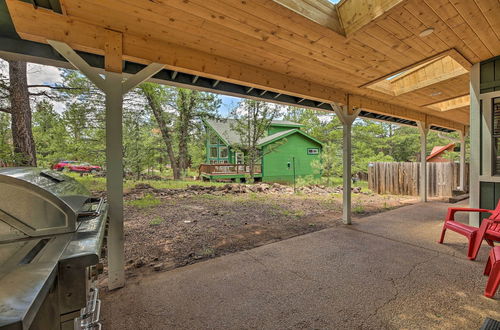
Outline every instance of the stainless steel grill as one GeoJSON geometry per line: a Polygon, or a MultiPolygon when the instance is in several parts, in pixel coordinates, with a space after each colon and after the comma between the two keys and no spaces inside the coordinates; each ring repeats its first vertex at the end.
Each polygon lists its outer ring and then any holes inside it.
{"type": "Polygon", "coordinates": [[[99,262],[106,230],[107,206],[103,199],[91,197],[89,191],[75,180],[58,172],[33,168],[9,168],[0,170],[0,329],[99,329],[99,309],[98,292],[94,285],[95,280],[102,267],[99,262]]]}

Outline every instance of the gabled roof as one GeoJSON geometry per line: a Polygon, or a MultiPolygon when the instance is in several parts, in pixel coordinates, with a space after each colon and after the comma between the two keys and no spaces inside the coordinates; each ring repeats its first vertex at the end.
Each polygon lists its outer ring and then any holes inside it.
{"type": "Polygon", "coordinates": [[[258,141],[258,146],[261,147],[275,142],[281,139],[291,135],[294,134],[300,134],[313,141],[317,143],[322,147],[323,143],[300,130],[296,129],[292,129],[290,130],[284,131],[273,134],[263,138],[258,141]]]}
{"type": "MultiPolygon", "coordinates": [[[[236,120],[232,119],[214,120],[216,119],[203,119],[205,124],[213,129],[226,145],[234,145],[241,144],[241,137],[234,129],[234,125],[236,125],[236,120]]],[[[282,120],[273,120],[270,126],[292,127],[291,129],[275,133],[276,134],[268,135],[258,140],[258,146],[263,146],[276,141],[289,135],[297,132],[316,142],[322,146],[322,143],[306,134],[298,129],[302,125],[294,122],[282,120]]]]}
{"type": "Polygon", "coordinates": [[[437,146],[433,147],[433,148],[430,155],[426,158],[427,161],[431,160],[431,159],[441,155],[442,154],[446,151],[452,150],[455,146],[455,144],[454,143],[450,143],[444,146],[437,146]]]}
{"type": "Polygon", "coordinates": [[[268,144],[269,143],[272,141],[278,140],[284,137],[285,136],[290,135],[288,134],[294,131],[298,131],[295,129],[291,129],[289,130],[283,131],[275,133],[276,134],[269,135],[258,140],[258,144],[259,146],[268,144]]]}

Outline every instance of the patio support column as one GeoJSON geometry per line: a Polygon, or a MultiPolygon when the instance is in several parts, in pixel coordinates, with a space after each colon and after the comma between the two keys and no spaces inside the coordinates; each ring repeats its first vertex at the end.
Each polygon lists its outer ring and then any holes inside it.
{"type": "Polygon", "coordinates": [[[343,215],[342,217],[344,224],[350,225],[352,223],[351,218],[352,214],[351,211],[351,199],[352,161],[352,142],[351,140],[352,136],[351,131],[353,122],[359,114],[362,109],[357,109],[353,111],[349,105],[340,106],[332,103],[332,107],[341,122],[343,126],[343,148],[342,146],[343,154],[343,215]]]}
{"type": "Polygon", "coordinates": [[[123,95],[164,68],[162,64],[152,63],[137,73],[128,77],[125,81],[122,72],[122,33],[108,30],[106,34],[105,47],[105,79],[99,75],[102,71],[89,65],[67,44],[59,41],[48,40],[49,44],[55,49],[99,88],[105,93],[106,99],[106,177],[108,212],[110,226],[108,233],[108,284],[110,290],[123,287],[125,283],[124,264],[123,204],[123,167],[122,144],[122,117],[123,95]]]}
{"type": "Polygon", "coordinates": [[[460,175],[459,190],[466,192],[465,191],[465,186],[466,174],[465,170],[466,162],[466,144],[465,142],[467,134],[467,132],[464,128],[464,131],[460,131],[460,175]]]}
{"type": "MultiPolygon", "coordinates": [[[[480,203],[479,202],[480,186],[479,182],[480,170],[480,141],[481,137],[480,124],[481,119],[480,100],[480,64],[478,63],[472,66],[470,73],[470,127],[469,131],[470,141],[470,157],[469,180],[469,207],[474,208],[478,208],[480,203]]],[[[470,212],[469,217],[469,225],[479,227],[479,214],[475,212],[470,212]]]]}
{"type": "Polygon", "coordinates": [[[427,202],[427,172],[426,151],[427,137],[429,129],[429,125],[425,122],[416,122],[420,132],[421,156],[420,155],[421,160],[420,169],[420,188],[419,186],[420,194],[420,202],[427,202]]]}

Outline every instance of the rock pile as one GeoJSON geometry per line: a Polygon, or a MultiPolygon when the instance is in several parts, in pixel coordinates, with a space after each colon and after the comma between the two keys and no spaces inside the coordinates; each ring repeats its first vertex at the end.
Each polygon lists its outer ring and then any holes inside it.
{"type": "MultiPolygon", "coordinates": [[[[191,185],[184,189],[157,189],[146,183],[139,183],[125,195],[134,198],[139,198],[145,195],[150,194],[164,196],[186,197],[192,195],[198,195],[209,194],[216,195],[235,194],[254,193],[277,194],[294,194],[293,187],[276,183],[270,184],[265,183],[249,184],[228,184],[221,186],[213,186],[191,185]]],[[[316,185],[301,186],[296,188],[296,192],[306,194],[318,194],[320,195],[336,193],[342,193],[342,186],[332,187],[328,187],[323,185],[315,184],[316,185]]],[[[354,194],[362,193],[361,187],[355,187],[351,189],[354,194]]]]}

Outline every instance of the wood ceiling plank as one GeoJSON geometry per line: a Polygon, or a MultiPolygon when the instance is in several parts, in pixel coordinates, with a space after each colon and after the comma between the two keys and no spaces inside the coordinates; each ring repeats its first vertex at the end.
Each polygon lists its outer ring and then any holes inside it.
{"type": "MultiPolygon", "coordinates": [[[[345,71],[344,76],[355,74],[359,76],[372,76],[380,73],[378,72],[370,73],[370,68],[361,62],[349,61],[344,55],[330,51],[321,53],[310,51],[310,43],[293,43],[288,40],[280,38],[276,35],[276,31],[271,31],[268,33],[256,27],[250,27],[234,20],[226,14],[222,16],[216,12],[211,12],[208,18],[218,18],[223,17],[219,23],[224,24],[232,23],[233,28],[240,29],[239,31],[225,29],[218,25],[205,21],[202,28],[204,30],[210,31],[212,36],[218,36],[222,35],[233,40],[225,40],[226,45],[231,42],[242,44],[254,47],[269,54],[279,52],[280,55],[287,55],[296,58],[301,55],[305,61],[310,61],[311,57],[321,63],[329,64],[329,69],[334,70],[337,75],[342,76],[341,71],[345,71]],[[241,37],[240,31],[246,33],[251,39],[241,37]],[[359,64],[357,67],[349,65],[351,63],[359,64]]],[[[183,15],[190,15],[186,12],[178,13],[172,13],[177,9],[144,1],[134,1],[137,14],[157,22],[162,19],[162,15],[172,15],[170,20],[165,19],[166,22],[178,31],[189,32],[195,35],[203,32],[201,31],[192,30],[196,27],[190,27],[187,22],[180,21],[183,15]],[[139,5],[147,7],[142,8],[138,8],[139,5]],[[173,17],[177,18],[172,21],[173,17]]],[[[197,1],[189,1],[190,9],[207,13],[210,7],[215,7],[217,3],[220,5],[222,2],[213,3],[209,1],[204,1],[209,7],[205,8],[196,6],[197,1]]],[[[85,19],[91,19],[92,11],[88,10],[85,19]]],[[[74,13],[80,15],[81,18],[82,13],[74,13]]],[[[288,33],[284,36],[289,37],[288,33]]],[[[123,1],[121,6],[124,6],[123,1]]],[[[176,2],[173,1],[168,4],[176,2]]]]}
{"type": "Polygon", "coordinates": [[[434,54],[438,52],[434,49],[428,45],[422,40],[418,38],[397,22],[392,19],[392,18],[387,16],[377,21],[376,24],[381,27],[386,31],[394,36],[399,42],[408,45],[410,51],[416,52],[423,55],[421,56],[426,58],[426,54],[434,54]]]}
{"type": "Polygon", "coordinates": [[[441,52],[451,47],[442,40],[435,34],[431,34],[425,37],[421,37],[420,38],[418,34],[428,28],[414,16],[406,9],[402,6],[393,11],[391,11],[388,16],[390,18],[394,21],[405,27],[415,37],[419,37],[421,41],[423,42],[436,51],[441,52]]]}
{"type": "MultiPolygon", "coordinates": [[[[255,63],[264,68],[282,72],[302,78],[310,79],[313,78],[313,82],[317,78],[323,82],[329,81],[329,85],[333,85],[332,76],[348,78],[352,81],[356,81],[352,74],[342,73],[334,67],[321,63],[316,63],[303,57],[303,63],[294,64],[298,62],[295,57],[293,63],[288,59],[283,60],[278,57],[271,58],[269,53],[265,52],[270,58],[261,57],[261,51],[251,48],[240,50],[244,47],[240,45],[229,45],[219,42],[219,48],[214,48],[215,42],[201,38],[197,38],[196,35],[185,32],[183,33],[173,28],[166,28],[160,29],[163,25],[143,19],[140,25],[135,26],[128,24],[128,20],[121,18],[126,17],[125,13],[117,12],[112,13],[110,8],[100,7],[96,4],[92,8],[99,8],[104,12],[108,12],[113,17],[102,17],[102,21],[97,22],[103,26],[138,34],[145,30],[148,33],[143,37],[150,38],[163,38],[167,41],[214,54],[240,60],[246,63],[255,63]],[[325,80],[324,73],[329,72],[330,74],[325,80]],[[105,22],[112,22],[112,24],[105,24],[105,22]],[[169,39],[164,37],[172,35],[169,39]],[[303,72],[307,73],[305,78],[303,72]]],[[[73,5],[72,12],[77,12],[80,18],[88,20],[92,19],[93,15],[93,11],[88,9],[86,5],[88,2],[82,3],[81,1],[73,0],[73,5]]],[[[184,25],[176,25],[179,29],[192,30],[184,25]]]]}
{"type": "MultiPolygon", "coordinates": [[[[500,55],[500,41],[498,37],[492,29],[482,12],[473,0],[451,0],[452,4],[462,17],[494,56],[500,55]]],[[[497,20],[499,19],[500,13],[497,11],[497,20]]]]}
{"type": "Polygon", "coordinates": [[[435,49],[439,49],[440,45],[438,45],[440,40],[445,45],[443,49],[459,47],[461,52],[465,56],[472,61],[479,61],[479,57],[461,40],[440,20],[434,21],[437,23],[431,26],[427,24],[431,23],[427,19],[425,24],[404,7],[403,6],[390,14],[392,18],[410,28],[417,34],[431,27],[436,29],[435,33],[433,33],[421,39],[430,45],[434,45],[435,49]]]}
{"type": "MultiPolygon", "coordinates": [[[[234,48],[244,50],[243,57],[251,53],[255,56],[255,48],[251,47],[246,43],[237,43],[234,38],[237,36],[229,37],[217,34],[219,44],[215,44],[207,39],[200,37],[200,31],[203,31],[204,20],[194,17],[183,20],[176,20],[174,16],[170,17],[153,16],[152,13],[142,18],[138,18],[139,12],[123,5],[114,9],[111,3],[107,2],[93,1],[67,0],[67,10],[69,14],[80,19],[97,24],[101,26],[121,31],[128,31],[148,38],[165,39],[171,42],[178,43],[193,47],[197,44],[199,48],[204,48],[209,51],[224,47],[230,57],[231,52],[236,56],[240,55],[240,52],[234,52],[234,48]],[[169,26],[165,25],[153,19],[160,18],[166,22],[170,22],[169,26]],[[103,13],[96,18],[95,10],[101,11],[103,13]],[[103,6],[107,4],[111,6],[103,6]]],[[[265,52],[260,56],[274,60],[284,63],[292,58],[288,55],[284,57],[285,49],[281,55],[277,52],[271,53],[265,52]]]]}
{"type": "MultiPolygon", "coordinates": [[[[390,65],[388,56],[382,52],[379,52],[377,48],[373,48],[352,39],[348,39],[322,26],[316,24],[299,15],[295,15],[290,11],[274,2],[269,0],[255,0],[250,7],[248,2],[239,2],[233,3],[234,7],[250,13],[255,14],[255,7],[261,7],[266,10],[258,11],[259,17],[271,23],[279,22],[279,26],[296,33],[301,33],[306,37],[310,39],[311,44],[319,44],[325,47],[332,48],[343,54],[362,61],[382,63],[386,65],[390,65]]],[[[392,61],[397,61],[397,59],[392,59],[392,61]]]]}
{"type": "Polygon", "coordinates": [[[424,56],[422,53],[409,51],[410,47],[406,44],[402,43],[394,36],[381,27],[377,25],[372,25],[369,30],[367,30],[362,34],[357,34],[356,36],[352,37],[361,42],[369,45],[373,47],[378,47],[379,50],[386,51],[387,53],[396,54],[399,56],[400,60],[406,59],[407,61],[402,63],[402,66],[405,66],[416,61],[419,61],[424,56]]]}
{"type": "MultiPolygon", "coordinates": [[[[344,50],[339,47],[339,43],[331,42],[326,45],[320,42],[310,42],[302,37],[297,32],[282,28],[281,24],[276,27],[276,21],[279,21],[279,17],[273,16],[274,20],[271,22],[266,21],[261,18],[260,11],[256,11],[256,7],[250,7],[242,3],[238,2],[223,0],[216,1],[212,0],[207,1],[195,0],[194,2],[203,7],[205,12],[211,8],[215,7],[215,3],[225,4],[224,12],[237,20],[239,24],[246,24],[250,25],[252,31],[256,30],[262,33],[266,33],[267,42],[272,42],[276,38],[284,39],[298,46],[317,52],[318,56],[325,58],[335,59],[344,63],[345,71],[349,67],[353,67],[358,76],[366,77],[381,74],[380,69],[371,63],[377,63],[375,60],[371,62],[367,60],[369,56],[364,48],[363,51],[356,51],[355,47],[351,47],[347,50],[344,50]]],[[[173,1],[185,4],[182,0],[177,0],[173,1]]]]}
{"type": "Polygon", "coordinates": [[[494,31],[498,39],[500,36],[500,1],[496,0],[475,0],[476,4],[480,9],[482,13],[486,18],[493,31],[494,31]]]}
{"type": "Polygon", "coordinates": [[[477,62],[486,59],[491,58],[492,54],[474,32],[470,28],[449,0],[419,0],[419,3],[409,2],[405,7],[427,26],[431,26],[435,28],[435,32],[438,36],[452,34],[451,40],[456,40],[454,47],[458,49],[465,57],[465,52],[462,51],[462,42],[470,48],[476,55],[477,59],[466,57],[470,62],[477,62]]]}

